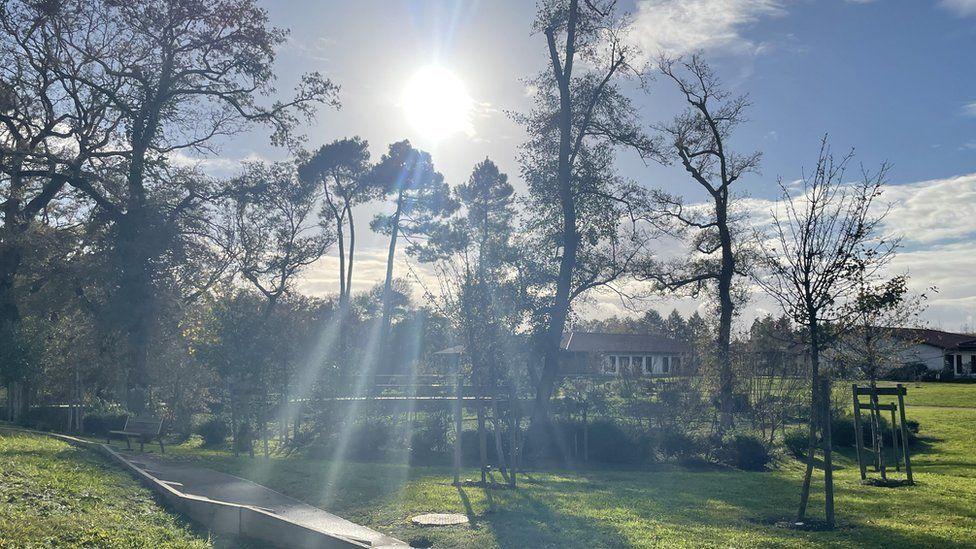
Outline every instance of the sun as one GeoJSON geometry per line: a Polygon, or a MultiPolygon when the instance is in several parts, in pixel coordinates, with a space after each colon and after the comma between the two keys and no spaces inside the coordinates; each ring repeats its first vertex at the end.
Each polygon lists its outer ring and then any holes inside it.
{"type": "Polygon", "coordinates": [[[401,104],[408,122],[422,137],[435,143],[460,133],[473,134],[471,119],[473,102],[463,82],[450,70],[438,65],[428,65],[416,71],[407,82],[401,97],[401,104]]]}

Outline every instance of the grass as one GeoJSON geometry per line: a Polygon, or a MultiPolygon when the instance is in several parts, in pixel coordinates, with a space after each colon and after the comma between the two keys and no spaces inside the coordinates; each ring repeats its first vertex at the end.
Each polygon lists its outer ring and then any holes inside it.
{"type": "Polygon", "coordinates": [[[192,530],[181,520],[162,509],[155,501],[150,493],[129,476],[96,454],[49,437],[0,430],[0,548],[44,547],[153,548],[195,548],[212,547],[209,541],[192,530]]]}
{"type": "MultiPolygon", "coordinates": [[[[167,455],[242,476],[404,540],[430,539],[437,547],[753,547],[974,547],[976,528],[976,385],[925,383],[908,385],[908,417],[920,421],[922,440],[912,457],[917,486],[887,489],[860,485],[852,449],[839,452],[836,477],[838,529],[828,532],[807,532],[781,529],[774,524],[794,515],[803,465],[785,456],[779,468],[766,474],[728,470],[691,471],[670,466],[657,471],[592,470],[539,472],[523,479],[517,491],[453,487],[449,468],[367,463],[336,463],[307,457],[239,458],[191,443],[167,448],[167,455]],[[410,516],[434,511],[467,513],[471,526],[422,529],[409,524],[410,516]]],[[[204,547],[209,543],[155,505],[149,493],[95,455],[54,440],[22,435],[0,437],[0,547],[17,546],[176,547],[204,547]]],[[[822,513],[822,492],[815,489],[811,505],[814,518],[822,513]]]]}
{"type": "MultiPolygon", "coordinates": [[[[791,518],[796,508],[802,465],[787,457],[776,471],[764,473],[718,470],[696,472],[671,468],[660,471],[561,471],[533,474],[515,491],[452,487],[450,469],[386,464],[346,463],[337,469],[330,461],[295,457],[264,459],[237,458],[191,445],[173,448],[176,455],[253,480],[404,540],[427,538],[440,547],[688,547],[717,546],[828,547],[973,547],[976,535],[976,385],[935,384],[909,385],[909,417],[921,421],[922,442],[912,460],[917,486],[889,489],[861,485],[851,449],[840,452],[835,477],[839,528],[830,532],[804,532],[777,528],[774,522],[791,518]],[[415,514],[434,511],[467,513],[471,526],[428,529],[411,526],[408,519],[415,514]]],[[[811,504],[814,517],[822,512],[822,492],[815,490],[811,504]]]]}

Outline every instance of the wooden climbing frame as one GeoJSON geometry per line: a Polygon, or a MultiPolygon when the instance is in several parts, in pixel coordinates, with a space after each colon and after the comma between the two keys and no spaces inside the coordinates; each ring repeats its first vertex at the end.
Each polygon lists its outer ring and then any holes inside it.
{"type": "MultiPolygon", "coordinates": [[[[882,410],[890,412],[892,444],[897,457],[900,442],[902,462],[896,461],[896,470],[900,470],[903,462],[907,484],[914,484],[909,453],[904,400],[907,390],[903,385],[899,384],[894,387],[863,387],[853,384],[852,391],[854,414],[855,442],[861,479],[867,480],[866,448],[864,444],[863,425],[861,411],[867,410],[880,419],[882,410]],[[879,404],[878,396],[897,396],[897,403],[879,404]],[[862,396],[871,397],[867,404],[859,401],[862,396]]],[[[874,422],[871,421],[872,441],[877,437],[881,440],[877,449],[872,443],[875,470],[881,473],[882,480],[887,480],[884,459],[883,437],[874,431],[874,422]]]]}

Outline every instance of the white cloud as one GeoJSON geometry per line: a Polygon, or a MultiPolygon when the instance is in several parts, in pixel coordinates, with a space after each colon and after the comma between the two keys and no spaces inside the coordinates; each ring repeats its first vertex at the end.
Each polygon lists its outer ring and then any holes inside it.
{"type": "MultiPolygon", "coordinates": [[[[891,206],[882,229],[887,233],[901,238],[901,248],[888,268],[890,275],[908,272],[913,291],[929,294],[927,319],[947,329],[955,329],[970,321],[976,307],[976,268],[976,224],[969,222],[968,213],[976,210],[976,173],[966,175],[906,184],[887,186],[881,200],[891,206]],[[927,290],[933,286],[939,290],[936,294],[927,290]]],[[[751,221],[757,226],[767,225],[772,221],[770,212],[778,206],[777,201],[761,199],[748,199],[740,202],[740,206],[750,213],[751,221]]]]}
{"type": "Polygon", "coordinates": [[[213,157],[199,157],[190,155],[178,148],[167,155],[169,162],[178,167],[198,169],[210,176],[219,177],[232,175],[240,169],[244,162],[265,162],[269,160],[258,154],[253,152],[241,158],[213,157]]]}
{"type": "Polygon", "coordinates": [[[756,53],[764,46],[742,36],[742,30],[763,17],[785,14],[780,0],[643,0],[638,3],[633,27],[634,39],[646,55],[653,57],[662,52],[679,55],[699,49],[709,50],[718,48],[743,53],[756,53]]]}
{"type": "Polygon", "coordinates": [[[976,16],[976,0],[941,0],[938,5],[960,17],[976,16]]]}
{"type": "MultiPolygon", "coordinates": [[[[954,177],[889,186],[881,198],[892,206],[884,227],[885,231],[902,237],[902,247],[889,268],[890,275],[908,273],[914,291],[929,294],[926,318],[932,326],[953,330],[973,324],[976,311],[976,227],[970,220],[969,213],[976,211],[976,173],[954,177]],[[937,287],[939,292],[928,291],[931,286],[937,287]]],[[[362,291],[383,281],[386,265],[386,246],[382,239],[361,247],[356,252],[355,292],[362,291]]],[[[337,293],[338,259],[334,251],[306,271],[298,287],[303,293],[319,296],[337,293]]],[[[425,288],[435,294],[439,291],[437,278],[429,267],[408,259],[401,248],[396,255],[395,276],[409,280],[415,286],[414,297],[423,302],[425,288]]],[[[630,316],[636,313],[623,307],[617,294],[606,291],[592,293],[586,303],[578,304],[577,311],[583,318],[598,318],[614,315],[630,316]]],[[[696,310],[707,314],[707,305],[700,300],[663,296],[640,306],[641,310],[654,308],[665,314],[675,307],[685,316],[696,310]]],[[[739,208],[749,213],[752,225],[763,226],[771,222],[770,211],[778,205],[776,200],[745,198],[738,202],[739,208]]],[[[740,320],[740,327],[747,326],[756,317],[778,308],[770,299],[755,290],[740,320]]],[[[658,257],[666,259],[685,252],[687,248],[678,242],[665,239],[656,244],[658,257]]],[[[622,289],[629,291],[638,289],[625,282],[622,289]]],[[[798,180],[788,183],[791,189],[798,189],[798,180]]]]}
{"type": "Polygon", "coordinates": [[[967,104],[963,106],[962,111],[963,115],[972,117],[976,117],[976,101],[967,104]]]}

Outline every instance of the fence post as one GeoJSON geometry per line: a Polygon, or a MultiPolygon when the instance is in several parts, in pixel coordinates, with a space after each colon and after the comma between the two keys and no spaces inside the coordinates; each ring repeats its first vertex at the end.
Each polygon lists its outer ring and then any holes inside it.
{"type": "Polygon", "coordinates": [[[460,480],[461,458],[462,452],[461,443],[463,426],[462,425],[462,383],[460,355],[455,355],[455,382],[456,386],[455,393],[454,419],[455,427],[454,464],[454,484],[460,487],[460,480]]]}
{"type": "Polygon", "coordinates": [[[857,458],[861,479],[866,481],[866,466],[863,455],[863,431],[860,410],[857,384],[853,384],[852,389],[854,412],[855,441],[857,458]]]}
{"type": "Polygon", "coordinates": [[[908,432],[905,423],[906,420],[904,402],[904,397],[905,391],[902,384],[898,384],[898,402],[900,414],[902,439],[902,449],[906,475],[909,484],[914,484],[910,461],[908,446],[908,432]]]}

